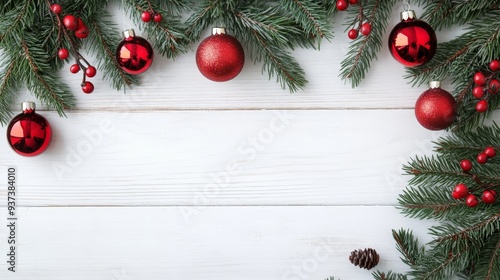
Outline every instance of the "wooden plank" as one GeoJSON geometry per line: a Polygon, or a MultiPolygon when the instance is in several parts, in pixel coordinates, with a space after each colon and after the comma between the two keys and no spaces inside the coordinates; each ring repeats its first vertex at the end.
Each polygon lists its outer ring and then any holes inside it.
{"type": "MultiPolygon", "coordinates": [[[[416,154],[431,153],[432,141],[445,132],[431,132],[419,126],[410,110],[348,110],[344,111],[203,111],[192,112],[184,111],[117,113],[76,113],[63,120],[52,113],[45,114],[53,125],[55,134],[51,147],[40,157],[24,158],[13,153],[4,141],[0,143],[0,153],[7,156],[0,158],[0,166],[17,165],[20,201],[23,206],[58,205],[316,205],[394,205],[397,196],[405,185],[406,177],[401,176],[401,164],[416,154]]],[[[0,202],[7,194],[0,190],[0,202]]]]}
{"type": "Polygon", "coordinates": [[[376,269],[383,270],[405,271],[405,267],[400,260],[391,235],[391,228],[414,227],[418,236],[426,240],[424,222],[417,222],[402,217],[394,207],[373,206],[369,207],[209,207],[201,215],[187,222],[177,207],[101,207],[19,208],[17,260],[15,277],[7,269],[5,249],[7,229],[4,225],[0,227],[0,252],[3,257],[0,263],[0,279],[46,279],[101,279],[124,280],[153,279],[274,279],[292,280],[299,279],[323,279],[331,275],[344,279],[370,279],[370,272],[354,266],[347,260],[352,250],[371,247],[377,250],[382,259],[376,269]]]}
{"type": "MultiPolygon", "coordinates": [[[[267,73],[262,73],[262,63],[253,63],[248,56],[241,74],[230,82],[218,83],[209,81],[200,74],[195,64],[195,52],[198,42],[192,46],[193,51],[180,56],[173,61],[157,55],[151,68],[142,75],[142,85],[129,90],[124,94],[111,89],[106,81],[102,81],[103,73],[99,73],[92,80],[96,87],[95,93],[88,95],[81,92],[81,75],[74,75],[69,72],[69,64],[61,71],[61,75],[78,99],[77,110],[114,110],[118,109],[149,110],[172,110],[241,109],[298,109],[309,108],[322,109],[369,108],[412,108],[416,100],[426,87],[412,88],[404,78],[405,72],[404,67],[393,59],[385,45],[381,48],[377,60],[373,62],[366,78],[358,88],[354,89],[339,77],[341,63],[348,51],[351,40],[347,38],[344,25],[336,24],[333,30],[336,36],[331,41],[323,40],[320,50],[306,49],[298,49],[291,52],[305,70],[309,83],[305,89],[293,94],[281,89],[275,78],[269,80],[267,73]]],[[[396,6],[388,26],[393,26],[399,21],[401,8],[396,6]]],[[[451,38],[459,32],[459,30],[437,33],[441,41],[451,38]]],[[[121,9],[115,9],[114,13],[116,22],[122,23],[124,18],[121,9]]],[[[88,56],[89,61],[93,63],[93,57],[88,56]]],[[[29,99],[27,94],[21,100],[29,99]]],[[[142,35],[136,27],[137,34],[142,35]]]]}

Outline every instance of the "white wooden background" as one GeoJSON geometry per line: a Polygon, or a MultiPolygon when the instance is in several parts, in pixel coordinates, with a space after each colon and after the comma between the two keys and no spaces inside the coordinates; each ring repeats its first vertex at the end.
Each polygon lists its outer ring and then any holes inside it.
{"type": "MultiPolygon", "coordinates": [[[[0,248],[0,279],[93,279],[116,280],[169,279],[263,279],[287,280],[324,279],[332,275],[342,279],[371,279],[370,272],[353,266],[347,259],[352,250],[371,247],[379,252],[381,259],[377,269],[405,271],[391,236],[391,229],[413,228],[422,240],[429,240],[425,229],[431,223],[404,218],[396,208],[398,197],[408,178],[401,175],[401,165],[414,155],[431,153],[432,141],[445,134],[426,130],[417,123],[413,111],[414,101],[426,88],[413,88],[403,79],[404,71],[384,47],[366,79],[359,88],[353,89],[338,78],[340,63],[347,51],[349,41],[341,26],[336,29],[336,39],[322,44],[321,50],[296,50],[294,54],[306,70],[310,83],[304,91],[291,95],[261,73],[261,66],[248,60],[241,74],[228,83],[214,83],[204,78],[197,70],[193,51],[172,61],[157,56],[152,68],[143,75],[143,85],[123,93],[111,90],[100,74],[93,81],[97,89],[92,95],[84,95],[79,88],[80,75],[60,74],[72,87],[78,99],[78,109],[68,112],[68,118],[59,118],[55,112],[39,110],[53,125],[54,137],[51,146],[43,155],[33,158],[23,158],[11,151],[6,141],[0,141],[1,190],[0,194],[0,248]],[[18,171],[18,260],[16,273],[7,271],[6,166],[15,166],[18,171]]],[[[447,32],[437,33],[441,41],[453,38],[447,32]]],[[[395,9],[390,26],[397,24],[399,11],[395,9]]],[[[19,97],[19,103],[28,97],[19,97]]]]}

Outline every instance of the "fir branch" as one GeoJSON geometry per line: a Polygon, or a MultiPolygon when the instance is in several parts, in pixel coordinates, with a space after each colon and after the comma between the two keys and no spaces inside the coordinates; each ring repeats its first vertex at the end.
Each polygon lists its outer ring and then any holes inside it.
{"type": "Polygon", "coordinates": [[[114,49],[119,43],[121,39],[117,34],[116,28],[114,24],[106,19],[111,18],[111,16],[107,10],[103,9],[93,13],[89,19],[89,24],[92,28],[94,32],[91,32],[85,42],[86,47],[90,53],[95,55],[99,70],[104,73],[103,77],[109,80],[112,87],[118,90],[123,90],[132,85],[137,85],[140,81],[138,77],[127,73],[118,65],[114,49]]]}
{"type": "Polygon", "coordinates": [[[4,62],[9,61],[5,68],[4,72],[0,73],[0,122],[2,125],[7,123],[12,114],[11,107],[15,99],[15,91],[18,87],[17,82],[14,77],[14,71],[17,65],[16,61],[5,55],[4,54],[0,60],[4,62]]]}
{"type": "Polygon", "coordinates": [[[174,14],[175,11],[179,11],[184,6],[174,2],[165,5],[159,5],[151,3],[151,1],[139,0],[128,0],[123,1],[125,11],[130,15],[134,22],[146,31],[150,37],[155,38],[153,42],[153,46],[162,56],[166,56],[168,58],[173,58],[183,53],[186,53],[188,49],[187,47],[191,40],[186,35],[185,25],[182,23],[180,14],[174,14]],[[161,22],[152,22],[144,23],[141,19],[141,14],[148,11],[158,13],[163,16],[161,22]],[[163,9],[162,6],[168,7],[173,6],[177,7],[174,11],[163,9]]]}
{"type": "Polygon", "coordinates": [[[411,267],[418,265],[418,261],[424,253],[424,248],[419,245],[418,239],[416,239],[411,230],[400,229],[399,231],[392,230],[392,234],[395,241],[396,241],[396,245],[399,252],[403,255],[402,260],[405,264],[411,267]]]}
{"type": "Polygon", "coordinates": [[[305,0],[281,0],[279,6],[283,8],[289,15],[295,19],[296,23],[302,27],[303,31],[313,37],[318,39],[318,48],[321,38],[325,38],[329,39],[332,37],[329,31],[331,27],[327,20],[327,16],[326,11],[321,5],[321,3],[317,3],[317,1],[305,0]]]}
{"type": "Polygon", "coordinates": [[[29,5],[31,1],[25,0],[23,4],[19,5],[21,3],[15,3],[17,4],[15,8],[9,11],[6,15],[2,17],[2,21],[0,21],[0,30],[6,30],[2,33],[4,34],[0,33],[0,47],[5,40],[5,39],[10,37],[15,41],[15,34],[19,34],[19,32],[22,32],[22,28],[27,24],[24,21],[29,17],[28,13],[30,12],[29,5]]]}
{"type": "MultiPolygon", "coordinates": [[[[362,79],[364,79],[369,68],[372,60],[377,58],[377,54],[383,45],[382,38],[389,21],[393,6],[398,1],[394,0],[375,0],[363,2],[363,8],[369,15],[367,19],[372,25],[372,31],[369,36],[358,37],[351,45],[345,59],[341,62],[341,71],[340,75],[343,80],[350,80],[353,87],[358,86],[362,79]]],[[[353,11],[353,16],[358,16],[357,11],[353,11]]]]}
{"type": "Polygon", "coordinates": [[[393,271],[388,271],[387,273],[378,271],[371,273],[375,280],[408,280],[408,278],[406,275],[392,272],[393,271]]]}
{"type": "Polygon", "coordinates": [[[484,240],[494,233],[500,231],[500,213],[496,213],[496,214],[489,217],[485,220],[483,220],[476,224],[468,225],[464,228],[460,228],[451,224],[445,224],[441,226],[436,226],[431,228],[431,233],[437,237],[430,244],[436,244],[436,246],[442,244],[446,241],[451,241],[456,242],[461,239],[470,240],[484,240]]]}
{"type": "Polygon", "coordinates": [[[499,9],[500,1],[496,0],[494,1],[417,1],[420,2],[427,2],[424,7],[425,11],[422,16],[423,18],[427,19],[430,25],[439,30],[450,28],[454,25],[463,25],[477,18],[489,18],[491,12],[499,9]]]}
{"type": "Polygon", "coordinates": [[[21,53],[19,58],[21,71],[25,73],[23,77],[29,90],[33,92],[37,97],[40,100],[50,108],[54,109],[58,112],[60,116],[64,116],[64,110],[67,109],[73,108],[75,103],[74,97],[71,93],[67,85],[47,73],[51,73],[49,64],[47,63],[49,60],[44,50],[39,47],[39,43],[33,34],[26,34],[24,39],[21,40],[21,53]]]}

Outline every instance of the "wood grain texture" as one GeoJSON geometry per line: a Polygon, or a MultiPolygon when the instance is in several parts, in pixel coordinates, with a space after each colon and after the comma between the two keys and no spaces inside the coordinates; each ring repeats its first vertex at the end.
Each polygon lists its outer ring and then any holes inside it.
{"type": "MultiPolygon", "coordinates": [[[[366,207],[211,207],[204,210],[202,215],[187,224],[177,207],[71,208],[20,208],[18,258],[20,262],[15,279],[8,273],[4,261],[0,262],[0,279],[42,280],[93,279],[118,280],[166,279],[253,279],[268,280],[323,279],[334,273],[340,279],[370,279],[370,272],[352,265],[347,259],[352,250],[369,247],[375,248],[381,256],[381,263],[376,269],[384,270],[391,269],[402,271],[406,269],[399,259],[391,237],[391,228],[396,227],[407,227],[413,225],[410,221],[402,217],[394,207],[371,206],[366,207]]],[[[7,230],[2,226],[0,232],[3,241],[7,230]]],[[[424,231],[417,228],[415,233],[425,238],[424,231]]]]}
{"type": "MultiPolygon", "coordinates": [[[[68,112],[68,118],[61,118],[38,103],[39,110],[53,126],[54,138],[50,147],[43,155],[33,158],[23,158],[12,152],[5,141],[0,141],[0,178],[4,178],[6,166],[15,166],[17,170],[19,225],[17,234],[19,243],[18,274],[7,273],[6,262],[7,241],[5,181],[0,181],[0,257],[0,279],[15,280],[51,279],[138,280],[190,279],[221,280],[229,279],[290,280],[324,279],[332,275],[342,279],[371,279],[370,272],[355,267],[346,259],[352,250],[373,247],[381,254],[381,262],[377,269],[403,271],[404,267],[391,237],[391,229],[413,228],[424,241],[428,240],[425,230],[429,223],[405,218],[395,209],[397,198],[408,178],[401,176],[401,167],[411,156],[431,153],[433,141],[445,133],[424,130],[416,121],[412,109],[417,98],[426,87],[412,88],[404,78],[404,69],[391,58],[384,47],[360,88],[353,89],[338,77],[341,62],[348,50],[349,43],[342,24],[336,24],[336,39],[322,44],[320,51],[295,49],[294,54],[306,71],[310,83],[300,92],[291,95],[261,73],[261,64],[248,61],[239,77],[227,83],[216,83],[206,80],[196,69],[193,51],[172,61],[157,56],[153,65],[142,77],[143,84],[122,94],[111,89],[99,73],[93,80],[97,91],[90,95],[84,95],[79,87],[81,76],[61,73],[77,97],[77,109],[68,112]]],[[[441,42],[459,32],[437,32],[441,42]]],[[[394,26],[399,18],[399,6],[388,26],[394,26]]],[[[116,22],[121,23],[125,18],[120,11],[113,14],[116,22]]],[[[33,99],[28,93],[21,93],[18,102],[33,99]]],[[[494,120],[500,121],[500,114],[495,114],[494,120]]]]}
{"type": "MultiPolygon", "coordinates": [[[[394,205],[398,194],[405,185],[406,178],[402,176],[401,165],[414,155],[430,153],[433,143],[444,132],[431,132],[420,127],[414,119],[413,110],[364,110],[360,111],[233,111],[122,113],[84,113],[70,114],[68,119],[59,118],[54,114],[45,114],[55,129],[53,142],[47,152],[35,158],[18,157],[4,142],[0,144],[0,153],[9,156],[0,159],[0,165],[13,165],[18,167],[20,190],[22,197],[19,203],[24,206],[90,205],[142,206],[159,205],[394,205]]],[[[0,201],[5,201],[6,192],[0,192],[0,201]]]]}

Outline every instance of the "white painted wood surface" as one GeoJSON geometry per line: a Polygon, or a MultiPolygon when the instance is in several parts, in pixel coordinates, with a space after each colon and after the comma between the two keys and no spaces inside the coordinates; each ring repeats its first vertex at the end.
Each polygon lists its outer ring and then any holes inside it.
{"type": "MultiPolygon", "coordinates": [[[[333,275],[342,279],[371,279],[370,272],[354,267],[347,259],[353,249],[373,247],[382,255],[378,269],[405,271],[391,237],[391,229],[413,228],[423,240],[427,240],[426,229],[429,223],[405,218],[395,209],[397,197],[408,179],[401,175],[401,165],[414,155],[431,153],[432,142],[444,133],[427,131],[418,125],[413,114],[413,104],[424,88],[411,88],[403,78],[403,68],[383,49],[362,86],[354,90],[338,78],[339,65],[349,46],[347,37],[340,26],[333,42],[324,42],[320,51],[298,49],[294,52],[307,72],[310,83],[304,91],[290,95],[260,72],[261,65],[248,61],[240,76],[228,83],[214,83],[203,78],[196,68],[193,51],[171,62],[158,57],[153,66],[143,77],[143,85],[122,94],[110,89],[99,77],[93,79],[97,89],[92,95],[83,95],[78,87],[80,77],[62,73],[78,96],[78,109],[68,113],[68,118],[59,118],[56,113],[39,110],[54,126],[54,140],[47,152],[37,158],[22,158],[12,152],[5,141],[0,142],[1,187],[0,199],[0,279],[101,279],[109,280],[170,279],[323,279],[333,275]],[[8,272],[6,262],[7,246],[5,169],[9,165],[18,169],[18,273],[8,272]]],[[[395,11],[391,25],[396,23],[399,13],[395,11]]]]}

